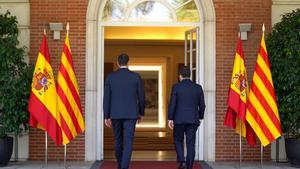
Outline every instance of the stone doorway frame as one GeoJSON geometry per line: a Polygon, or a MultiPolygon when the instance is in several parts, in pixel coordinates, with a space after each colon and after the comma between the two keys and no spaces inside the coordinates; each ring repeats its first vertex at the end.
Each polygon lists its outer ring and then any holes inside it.
{"type": "MultiPolygon", "coordinates": [[[[104,48],[103,38],[104,32],[103,26],[113,26],[113,24],[102,23],[100,20],[101,12],[104,7],[106,0],[89,0],[88,3],[86,26],[86,73],[85,96],[85,122],[86,126],[85,135],[85,161],[103,160],[103,131],[102,102],[103,78],[103,66],[101,66],[104,62],[103,52],[104,48]]],[[[200,42],[200,58],[202,53],[201,67],[198,73],[199,75],[204,74],[198,78],[203,86],[205,95],[206,105],[205,119],[201,125],[202,129],[199,135],[203,140],[203,145],[199,147],[197,159],[208,161],[215,161],[216,119],[216,39],[216,22],[214,5],[212,0],[194,0],[198,5],[201,21],[196,27],[200,25],[200,35],[202,35],[200,42]]],[[[182,24],[175,24],[172,26],[179,26],[182,24]]],[[[116,26],[121,26],[117,22],[116,26]]],[[[159,24],[158,26],[163,26],[163,24],[159,24]]],[[[167,23],[165,26],[171,26],[167,23]]],[[[137,22],[136,26],[140,26],[137,22]]],[[[141,26],[146,26],[143,23],[141,26]]]]}

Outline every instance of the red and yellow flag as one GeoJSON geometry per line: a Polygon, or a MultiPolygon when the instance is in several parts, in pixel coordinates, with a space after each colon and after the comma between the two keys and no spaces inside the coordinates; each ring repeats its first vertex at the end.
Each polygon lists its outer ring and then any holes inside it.
{"type": "Polygon", "coordinates": [[[249,96],[249,100],[247,106],[246,118],[260,140],[263,146],[267,146],[270,143],[275,140],[282,135],[281,125],[274,88],[272,78],[268,56],[264,38],[263,34],[261,41],[255,69],[251,86],[249,96]]]}
{"type": "Polygon", "coordinates": [[[228,107],[224,123],[224,125],[234,128],[238,134],[240,134],[244,137],[246,137],[247,141],[251,146],[255,146],[256,142],[255,138],[255,134],[251,128],[246,120],[246,107],[249,88],[248,90],[248,84],[246,71],[245,62],[242,46],[242,42],[239,36],[238,40],[235,56],[234,64],[231,81],[228,94],[228,107]]]}
{"type": "Polygon", "coordinates": [[[40,49],[38,55],[34,72],[33,77],[30,96],[29,101],[28,109],[30,113],[30,126],[41,129],[45,130],[55,143],[59,146],[62,142],[62,134],[60,126],[60,118],[59,113],[57,107],[57,96],[56,92],[55,81],[52,68],[50,61],[50,57],[48,47],[45,36],[44,35],[40,49]]]}
{"type": "Polygon", "coordinates": [[[60,66],[57,79],[57,92],[58,98],[57,96],[59,110],[61,117],[61,123],[63,139],[63,144],[67,144],[79,134],[83,132],[85,127],[84,122],[80,100],[79,90],[76,77],[72,59],[68,35],[67,35],[63,49],[60,66]]]}

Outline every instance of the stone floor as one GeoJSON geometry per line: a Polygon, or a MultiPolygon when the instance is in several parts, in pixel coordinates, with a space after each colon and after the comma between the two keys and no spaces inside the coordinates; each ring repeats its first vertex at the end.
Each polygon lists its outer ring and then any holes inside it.
{"type": "MultiPolygon", "coordinates": [[[[4,167],[0,167],[0,169],[46,169],[45,165],[43,161],[26,161],[24,162],[10,162],[8,166],[4,167]]],[[[239,164],[236,162],[201,162],[201,166],[205,169],[239,169],[239,164]]],[[[67,163],[67,168],[70,169],[98,169],[101,163],[100,161],[92,162],[73,162],[73,161],[67,163]]],[[[265,162],[263,166],[263,169],[298,169],[300,168],[291,167],[289,163],[281,163],[269,162],[265,162]]],[[[259,162],[244,162],[241,167],[241,169],[261,169],[261,166],[259,162]]],[[[55,161],[50,161],[48,164],[48,169],[64,169],[64,165],[63,162],[55,161]]]]}
{"type": "MultiPolygon", "coordinates": [[[[233,162],[207,162],[207,163],[211,168],[216,169],[239,169],[239,163],[233,162]]],[[[288,163],[282,163],[268,162],[264,162],[263,165],[263,169],[298,169],[294,167],[293,167],[288,163]]],[[[262,169],[260,162],[245,162],[241,164],[241,169],[262,169]]]]}
{"type": "MultiPolygon", "coordinates": [[[[11,162],[5,167],[0,167],[2,169],[46,169],[45,164],[43,161],[26,161],[22,162],[11,162]]],[[[67,168],[70,169],[91,169],[94,163],[95,162],[68,162],[67,164],[67,168]]],[[[64,164],[63,162],[55,161],[49,161],[48,164],[48,169],[64,169],[64,164]]]]}

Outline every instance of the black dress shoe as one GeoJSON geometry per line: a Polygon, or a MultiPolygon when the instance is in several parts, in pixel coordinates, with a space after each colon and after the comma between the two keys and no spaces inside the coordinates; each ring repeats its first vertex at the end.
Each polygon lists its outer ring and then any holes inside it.
{"type": "Polygon", "coordinates": [[[178,167],[178,169],[186,169],[186,164],[184,163],[180,163],[178,167]]]}

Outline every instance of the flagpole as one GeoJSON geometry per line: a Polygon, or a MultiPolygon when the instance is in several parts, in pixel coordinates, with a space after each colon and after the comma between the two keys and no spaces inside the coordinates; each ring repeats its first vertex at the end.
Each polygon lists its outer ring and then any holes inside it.
{"type": "Polygon", "coordinates": [[[67,157],[67,146],[65,143],[64,148],[64,168],[67,169],[67,163],[66,165],[67,161],[66,163],[67,159],[66,161],[67,157]]]}
{"type": "MultiPolygon", "coordinates": [[[[239,139],[239,146],[240,154],[239,159],[240,157],[239,162],[239,169],[241,169],[242,161],[242,125],[240,121],[239,124],[240,122],[239,126],[240,130],[239,139]]],[[[238,32],[238,38],[240,38],[240,32],[238,32]]]]}
{"type": "MultiPolygon", "coordinates": [[[[261,169],[263,169],[263,146],[261,143],[261,169]]],[[[262,28],[263,35],[264,37],[265,30],[265,26],[263,23],[262,28]]]]}
{"type": "Polygon", "coordinates": [[[263,169],[263,145],[261,143],[261,169],[263,169]]]}
{"type": "MultiPolygon", "coordinates": [[[[67,169],[67,146],[65,143],[64,148],[64,168],[67,169]]],[[[69,36],[69,22],[67,22],[66,31],[67,29],[67,36],[69,36]]]]}
{"type": "MultiPolygon", "coordinates": [[[[48,144],[47,133],[45,130],[45,168],[48,169],[48,144]]],[[[44,31],[43,29],[44,33],[44,36],[46,36],[46,30],[44,25],[44,31]]]]}
{"type": "Polygon", "coordinates": [[[48,169],[48,145],[47,132],[45,132],[45,168],[48,169]]]}
{"type": "Polygon", "coordinates": [[[240,121],[240,135],[239,133],[240,137],[239,139],[241,139],[239,141],[240,145],[239,149],[240,147],[240,156],[239,165],[239,169],[241,169],[242,159],[242,135],[241,137],[242,133],[242,126],[240,121]]]}

